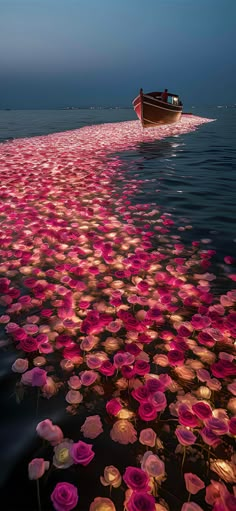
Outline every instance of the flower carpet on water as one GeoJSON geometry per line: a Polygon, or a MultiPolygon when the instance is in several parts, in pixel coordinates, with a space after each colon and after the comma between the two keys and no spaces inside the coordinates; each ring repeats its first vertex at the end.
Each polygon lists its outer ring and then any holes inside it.
{"type": "Polygon", "coordinates": [[[87,127],[74,131],[14,141],[0,146],[0,306],[1,350],[15,354],[11,369],[14,374],[18,401],[36,397],[39,423],[31,426],[40,445],[35,456],[28,460],[28,492],[35,488],[35,509],[63,511],[199,511],[203,510],[232,511],[236,508],[236,467],[233,449],[236,433],[236,379],[235,356],[236,318],[236,290],[231,289],[236,278],[233,257],[226,254],[224,263],[233,270],[226,273],[230,289],[220,296],[214,294],[215,274],[211,264],[215,253],[197,240],[187,247],[182,242],[173,217],[153,204],[133,204],[132,199],[143,183],[139,180],[127,178],[117,153],[135,148],[138,143],[188,133],[209,120],[193,116],[184,116],[179,124],[143,130],[138,121],[87,127]],[[68,420],[55,422],[53,413],[40,418],[40,403],[57,401],[59,395],[68,420]]]}

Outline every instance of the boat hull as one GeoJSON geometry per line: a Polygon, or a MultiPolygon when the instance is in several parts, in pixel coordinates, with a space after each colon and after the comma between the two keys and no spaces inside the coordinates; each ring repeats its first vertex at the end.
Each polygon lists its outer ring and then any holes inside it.
{"type": "Polygon", "coordinates": [[[150,94],[160,95],[160,93],[141,94],[134,99],[133,103],[134,109],[144,128],[149,127],[153,127],[157,125],[166,124],[170,124],[178,122],[180,120],[182,113],[182,106],[175,106],[156,98],[150,94]]]}

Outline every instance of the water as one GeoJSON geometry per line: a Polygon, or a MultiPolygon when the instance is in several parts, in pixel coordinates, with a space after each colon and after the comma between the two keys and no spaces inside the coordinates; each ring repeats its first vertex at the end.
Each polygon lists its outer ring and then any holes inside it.
{"type": "MultiPolygon", "coordinates": [[[[205,238],[212,240],[212,248],[216,248],[221,257],[228,254],[233,255],[235,251],[236,233],[235,223],[236,213],[236,180],[235,173],[236,151],[235,143],[236,129],[236,109],[223,107],[208,107],[189,109],[195,115],[216,119],[213,123],[202,125],[197,132],[187,134],[150,143],[141,143],[135,151],[120,154],[129,175],[136,175],[142,179],[152,180],[145,183],[137,200],[155,202],[163,207],[165,211],[174,214],[175,220],[180,228],[183,224],[192,225],[193,229],[184,230],[184,239],[189,240],[205,238]]],[[[0,141],[17,138],[37,136],[76,129],[88,125],[119,122],[136,119],[135,113],[130,109],[124,109],[92,110],[46,110],[0,111],[0,141]]]]}
{"type": "MultiPolygon", "coordinates": [[[[151,142],[141,142],[133,149],[119,154],[127,179],[142,180],[142,187],[131,199],[133,204],[148,203],[160,206],[161,211],[172,215],[176,226],[176,232],[188,245],[194,240],[202,240],[202,244],[217,251],[217,261],[222,265],[224,255],[235,255],[236,179],[234,174],[236,154],[235,146],[236,124],[236,110],[228,108],[204,108],[192,110],[194,114],[216,119],[216,121],[199,127],[195,132],[151,142]]],[[[26,486],[27,474],[27,464],[32,457],[47,457],[48,452],[42,452],[40,441],[36,442],[32,432],[39,420],[49,417],[56,423],[59,419],[66,436],[71,437],[70,418],[65,412],[64,398],[60,394],[51,400],[41,400],[39,411],[35,395],[30,394],[22,401],[20,408],[16,408],[14,391],[15,377],[9,369],[16,356],[7,351],[2,353],[1,376],[5,389],[1,404],[3,420],[1,430],[1,437],[7,447],[2,448],[4,468],[1,481],[4,488],[4,496],[10,498],[8,511],[15,511],[20,508],[31,511],[36,511],[35,480],[26,486]],[[16,488],[16,496],[10,495],[13,483],[16,488]]],[[[37,136],[76,129],[88,125],[120,122],[135,119],[134,111],[126,110],[25,111],[8,111],[0,112],[0,138],[2,142],[11,139],[37,136]]],[[[108,465],[114,457],[120,468],[125,469],[127,448],[108,440],[104,454],[103,438],[95,441],[97,459],[106,459],[108,465]]],[[[93,487],[94,496],[101,494],[108,496],[107,488],[103,493],[99,484],[100,467],[88,468],[79,472],[80,487],[90,491],[88,481],[94,480],[93,470],[96,470],[97,487],[93,487]]],[[[81,414],[74,423],[74,431],[81,426],[86,416],[87,410],[83,408],[81,414]]],[[[104,410],[102,403],[98,402],[92,412],[102,414],[104,410]]],[[[52,473],[49,488],[51,492],[57,477],[52,473]]],[[[71,481],[67,470],[62,472],[64,480],[71,481]]],[[[131,448],[130,453],[130,463],[135,465],[135,458],[131,448]]],[[[173,510],[179,503],[172,500],[173,510]]],[[[46,511],[51,508],[48,498],[46,511]]]]}

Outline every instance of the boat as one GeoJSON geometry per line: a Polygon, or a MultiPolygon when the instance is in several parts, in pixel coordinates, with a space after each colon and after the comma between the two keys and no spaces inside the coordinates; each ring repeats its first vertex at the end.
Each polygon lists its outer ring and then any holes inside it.
{"type": "Polygon", "coordinates": [[[166,89],[165,93],[159,92],[154,92],[144,93],[142,88],[140,89],[140,93],[132,102],[134,109],[144,128],[149,127],[154,127],[157,125],[174,123],[180,120],[182,114],[183,106],[177,94],[169,93],[166,89]]]}

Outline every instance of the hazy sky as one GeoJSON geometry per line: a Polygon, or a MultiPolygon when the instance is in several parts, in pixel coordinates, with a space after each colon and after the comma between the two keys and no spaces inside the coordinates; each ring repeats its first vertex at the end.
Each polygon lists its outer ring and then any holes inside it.
{"type": "Polygon", "coordinates": [[[236,87],[236,38],[235,34],[236,0],[0,0],[0,108],[31,108],[102,105],[107,106],[129,106],[141,87],[146,91],[157,90],[167,87],[170,91],[179,93],[184,104],[196,105],[236,103],[235,91],[236,87]]]}

